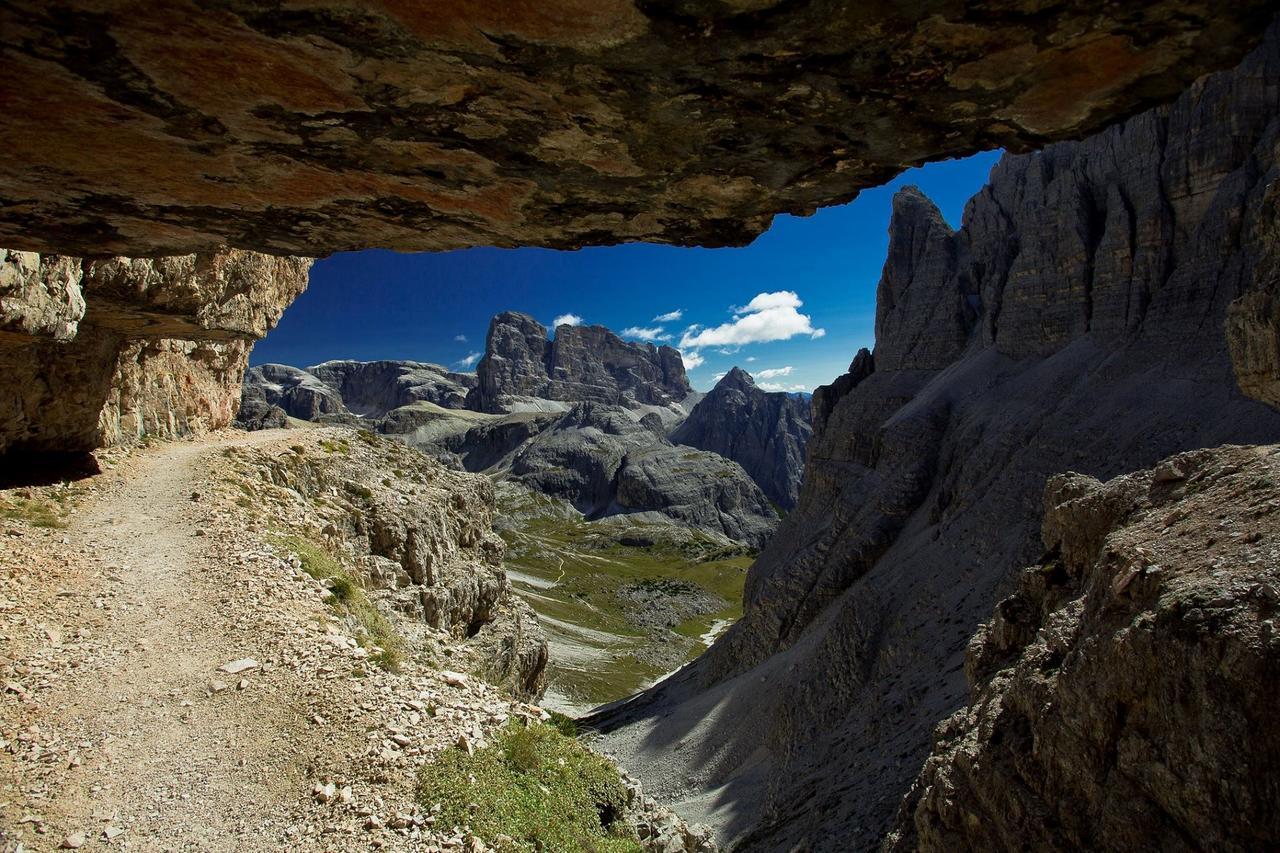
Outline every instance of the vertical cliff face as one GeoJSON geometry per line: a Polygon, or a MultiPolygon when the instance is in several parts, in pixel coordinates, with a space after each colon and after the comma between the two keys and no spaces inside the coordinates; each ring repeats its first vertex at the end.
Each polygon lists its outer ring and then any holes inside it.
{"type": "Polygon", "coordinates": [[[546,401],[666,405],[682,401],[691,391],[679,353],[671,347],[625,342],[603,326],[559,326],[552,342],[547,340],[547,329],[530,316],[517,312],[503,312],[492,319],[486,341],[486,353],[477,366],[478,385],[467,397],[467,407],[485,412],[506,412],[514,408],[535,407],[546,401]]]}
{"type": "Polygon", "coordinates": [[[238,249],[211,253],[151,259],[86,259],[0,251],[0,400],[0,451],[85,450],[151,435],[172,436],[227,426],[233,417],[240,397],[240,382],[252,343],[274,326],[283,311],[305,287],[311,260],[272,257],[238,249]]]}
{"type": "MultiPolygon", "coordinates": [[[[815,395],[815,424],[799,504],[749,573],[744,618],[697,663],[635,702],[595,721],[623,760],[649,765],[649,784],[748,849],[864,849],[877,845],[928,750],[931,729],[966,698],[962,668],[965,644],[1017,571],[1038,556],[1042,490],[1049,477],[1069,469],[1104,478],[1149,465],[1177,451],[1232,442],[1263,443],[1280,434],[1280,414],[1240,393],[1226,330],[1230,304],[1261,290],[1274,237],[1267,187],[1280,177],[1280,46],[1273,35],[1238,71],[1206,78],[1169,107],[1146,113],[1083,142],[1052,145],[1039,154],[1003,158],[953,234],[920,193],[905,189],[895,200],[890,252],[880,287],[875,355],[860,354],[845,377],[815,395]]],[[[1266,322],[1257,321],[1252,340],[1266,342],[1266,322]]]]}
{"type": "Polygon", "coordinates": [[[797,504],[803,468],[805,447],[812,433],[807,401],[782,392],[765,392],[756,387],[750,375],[736,366],[693,408],[688,417],[671,434],[671,441],[713,452],[739,463],[775,504],[789,511],[797,504]]]}
{"type": "Polygon", "coordinates": [[[1280,447],[1218,447],[1180,454],[1151,469],[1102,483],[1082,474],[1058,475],[1046,486],[1042,561],[1021,573],[1015,593],[1001,602],[970,643],[964,665],[972,702],[939,726],[935,746],[900,813],[888,847],[894,850],[1259,850],[1273,848],[1280,835],[1280,816],[1274,807],[1280,744],[1270,687],[1280,678],[1280,641],[1273,622],[1280,611],[1280,567],[1274,556],[1280,525],[1280,502],[1276,501],[1280,447]]]}

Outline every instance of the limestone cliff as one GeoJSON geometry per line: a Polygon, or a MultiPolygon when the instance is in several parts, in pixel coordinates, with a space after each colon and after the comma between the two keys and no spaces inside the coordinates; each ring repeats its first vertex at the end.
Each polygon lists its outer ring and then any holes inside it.
{"type": "Polygon", "coordinates": [[[1280,177],[1280,43],[1274,34],[1238,71],[1207,77],[1174,103],[1122,123],[1084,142],[1051,145],[1039,154],[1005,157],[966,210],[962,229],[953,232],[920,193],[905,189],[896,199],[889,254],[879,292],[876,352],[856,358],[849,375],[815,395],[815,423],[800,502],[748,574],[745,617],[699,661],[634,702],[593,720],[622,761],[646,765],[646,781],[750,850],[844,850],[876,847],[928,752],[932,727],[964,702],[964,645],[1021,567],[1036,561],[1044,483],[1065,470],[1109,478],[1184,450],[1233,442],[1265,443],[1280,435],[1280,413],[1245,397],[1237,387],[1225,329],[1231,302],[1256,291],[1274,233],[1267,188],[1280,177]]]}
{"type": "Polygon", "coordinates": [[[0,8],[0,91],[6,120],[0,130],[0,245],[64,253],[145,255],[208,251],[221,244],[299,256],[380,246],[410,251],[480,245],[569,247],[634,240],[705,245],[743,244],[764,230],[776,212],[807,213],[888,180],[907,165],[999,147],[1024,151],[1057,139],[1077,138],[1178,94],[1198,75],[1234,65],[1259,39],[1275,5],[1267,0],[1033,3],[852,3],[841,0],[526,0],[418,3],[341,0],[227,0],[213,4],[17,0],[0,8]]]}
{"type": "Polygon", "coordinates": [[[151,259],[110,258],[84,259],[0,250],[0,365],[4,371],[4,405],[0,406],[0,451],[75,451],[134,440],[149,435],[169,437],[227,426],[235,414],[250,346],[276,324],[282,312],[306,286],[310,259],[273,257],[240,250],[151,259]]]}
{"type": "Polygon", "coordinates": [[[888,846],[892,850],[1262,850],[1280,840],[1280,816],[1273,807],[1280,738],[1273,721],[1272,691],[1280,674],[1280,643],[1274,621],[1280,609],[1280,566],[1274,556],[1280,525],[1280,447],[1196,450],[1170,458],[1153,469],[1106,482],[1075,473],[1053,477],[1045,490],[1044,560],[1021,574],[1015,594],[1003,600],[970,642],[965,663],[971,703],[939,725],[933,751],[906,801],[888,846]]]}
{"type": "Polygon", "coordinates": [[[739,463],[772,501],[785,510],[791,510],[796,505],[803,471],[805,446],[812,434],[808,401],[782,392],[765,392],[756,387],[750,375],[735,366],[705,395],[670,436],[673,442],[713,452],[739,463]]]}
{"type": "Polygon", "coordinates": [[[484,412],[501,412],[540,406],[540,401],[595,402],[606,404],[668,405],[682,401],[691,391],[679,353],[671,347],[625,342],[603,326],[559,326],[552,341],[548,341],[546,328],[529,316],[518,312],[504,312],[492,318],[486,341],[486,353],[477,365],[478,383],[467,399],[467,407],[484,412]]]}

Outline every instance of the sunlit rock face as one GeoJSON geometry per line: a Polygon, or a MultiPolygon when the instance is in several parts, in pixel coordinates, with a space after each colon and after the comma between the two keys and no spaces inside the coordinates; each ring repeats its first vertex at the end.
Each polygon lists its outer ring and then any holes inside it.
{"type": "MultiPolygon", "coordinates": [[[[1225,444],[1268,444],[1280,434],[1280,412],[1264,403],[1275,400],[1277,256],[1275,188],[1280,177],[1280,38],[1272,37],[1235,71],[1200,80],[1171,105],[1139,115],[1088,139],[1002,159],[954,231],[925,196],[909,187],[895,197],[888,255],[878,292],[876,351],[858,353],[847,375],[814,394],[815,435],[808,444],[801,498],[747,575],[744,617],[698,661],[624,709],[593,720],[624,764],[640,767],[648,790],[679,803],[689,817],[710,820],[743,851],[876,849],[925,761],[936,725],[966,702],[965,647],[1025,567],[1041,562],[1045,484],[1067,470],[1103,480],[1153,465],[1173,453],[1225,444]]],[[[1210,806],[1158,792],[1146,808],[1159,832],[1137,843],[1136,825],[1112,835],[1018,834],[1018,819],[1053,828],[1052,818],[1015,792],[1016,774],[966,765],[967,758],[1020,762],[1015,771],[1046,786],[1052,807],[1085,823],[1097,813],[1088,799],[1056,801],[1052,792],[1088,791],[1109,803],[1135,803],[1121,779],[1073,786],[1047,778],[1075,726],[1093,726],[1047,694],[1022,691],[1046,724],[975,753],[962,745],[952,724],[919,813],[910,799],[899,832],[919,832],[928,849],[1133,849],[1166,839],[1210,837],[1223,850],[1275,845],[1246,822],[1220,821],[1223,837],[1199,835],[1203,816],[1254,809],[1233,785],[1205,790],[1210,806]],[[1006,779],[1001,792],[983,784],[995,774],[1006,779]]],[[[1181,773],[1181,755],[1230,768],[1214,778],[1238,779],[1237,752],[1211,733],[1218,715],[1202,716],[1194,687],[1157,736],[1162,751],[1127,777],[1131,785],[1159,759],[1181,773]]],[[[1170,657],[1096,659],[1129,689],[1158,684],[1172,696],[1187,681],[1161,682],[1170,657]]],[[[999,710],[982,677],[973,682],[990,720],[999,710]]],[[[1238,684],[1259,683],[1251,663],[1236,670],[1238,684]]],[[[1208,528],[1240,517],[1233,508],[1214,513],[1208,528]]],[[[1103,683],[1088,673],[1077,683],[1084,692],[1103,683]]]]}
{"type": "Polygon", "coordinates": [[[680,354],[673,347],[625,341],[603,326],[558,326],[553,340],[548,340],[548,329],[527,314],[509,311],[493,316],[487,333],[485,354],[477,366],[477,383],[467,396],[467,407],[483,412],[507,412],[522,408],[545,406],[548,400],[566,403],[586,402],[631,406],[668,406],[683,401],[691,391],[680,354]]]}
{"type": "Polygon", "coordinates": [[[210,251],[221,245],[307,256],[370,246],[430,250],[477,245],[570,247],[635,240],[709,246],[745,243],[763,230],[776,212],[806,213],[882,182],[910,164],[997,147],[1023,151],[1056,139],[1076,138],[1174,96],[1204,72],[1229,67],[1258,42],[1274,6],[1265,0],[1044,4],[1023,0],[970,4],[916,0],[887,4],[761,0],[519,0],[499,3],[324,0],[233,0],[217,3],[28,2],[0,9],[0,105],[0,246],[78,254],[154,255],[210,251]]]}
{"type": "Polygon", "coordinates": [[[0,451],[81,451],[151,436],[170,437],[228,426],[235,414],[251,343],[265,335],[305,286],[311,261],[234,250],[152,259],[109,258],[89,259],[0,250],[0,451]]]}

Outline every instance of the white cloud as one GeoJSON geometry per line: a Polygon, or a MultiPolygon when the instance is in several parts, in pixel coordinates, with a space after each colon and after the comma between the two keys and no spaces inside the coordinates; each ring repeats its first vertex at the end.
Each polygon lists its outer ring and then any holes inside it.
{"type": "Polygon", "coordinates": [[[754,378],[761,379],[770,379],[790,375],[794,369],[791,365],[779,368],[773,368],[761,370],[754,373],[754,378]]]}
{"type": "Polygon", "coordinates": [[[758,294],[745,306],[734,309],[734,320],[716,327],[698,330],[692,326],[681,336],[681,347],[734,346],[751,343],[785,340],[798,335],[808,335],[815,339],[824,335],[826,330],[813,328],[811,317],[796,310],[804,304],[793,290],[758,294]]]}
{"type": "Polygon", "coordinates": [[[577,326],[581,325],[584,321],[583,317],[570,313],[557,316],[553,321],[552,328],[557,328],[562,325],[577,326]]]}
{"type": "Polygon", "coordinates": [[[754,362],[758,359],[754,356],[750,356],[745,359],[745,361],[749,363],[754,362]]]}
{"type": "Polygon", "coordinates": [[[757,387],[764,391],[775,392],[784,391],[791,392],[808,390],[803,384],[794,384],[788,385],[784,383],[762,382],[757,382],[757,387]]]}
{"type": "Polygon", "coordinates": [[[480,352],[473,352],[455,362],[456,366],[468,369],[474,366],[482,356],[484,354],[480,352]]]}
{"type": "Polygon", "coordinates": [[[621,335],[625,337],[651,341],[668,341],[672,339],[672,334],[664,332],[664,327],[660,326],[652,327],[637,327],[633,326],[622,330],[621,335]]]}
{"type": "Polygon", "coordinates": [[[660,323],[674,322],[680,320],[683,315],[683,309],[678,309],[673,311],[658,315],[653,318],[653,322],[660,323]]]}
{"type": "Polygon", "coordinates": [[[454,341],[462,343],[465,343],[469,340],[465,334],[459,334],[454,337],[454,341]]]}
{"type": "Polygon", "coordinates": [[[682,360],[686,370],[692,370],[704,364],[705,360],[697,351],[693,350],[681,351],[682,360]]]}
{"type": "Polygon", "coordinates": [[[720,372],[713,376],[713,382],[717,382],[725,376],[728,375],[724,372],[720,372]]]}

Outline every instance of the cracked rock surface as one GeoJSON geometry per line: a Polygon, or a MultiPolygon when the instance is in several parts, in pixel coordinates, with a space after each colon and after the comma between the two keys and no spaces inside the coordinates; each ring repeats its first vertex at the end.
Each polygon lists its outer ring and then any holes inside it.
{"type": "Polygon", "coordinates": [[[709,246],[747,243],[779,212],[808,213],[886,181],[907,165],[999,147],[1020,151],[1088,133],[1175,96],[1200,74],[1231,66],[1258,41],[1275,7],[1264,0],[1046,4],[1017,0],[972,5],[921,0],[884,4],[763,0],[522,0],[494,3],[321,0],[228,0],[214,4],[64,1],[8,3],[0,11],[0,89],[6,121],[0,131],[0,245],[47,253],[148,255],[208,251],[220,245],[307,256],[375,246],[429,251],[476,245],[573,247],[633,240],[709,246]]]}

